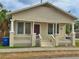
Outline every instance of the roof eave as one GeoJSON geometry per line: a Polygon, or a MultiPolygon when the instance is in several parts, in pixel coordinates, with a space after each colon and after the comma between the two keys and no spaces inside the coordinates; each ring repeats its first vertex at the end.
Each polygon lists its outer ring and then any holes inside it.
{"type": "Polygon", "coordinates": [[[47,2],[42,3],[38,4],[32,6],[21,9],[14,11],[7,13],[10,14],[14,14],[19,12],[25,10],[36,7],[47,3],[48,4],[52,6],[53,7],[54,7],[59,10],[70,16],[74,18],[74,20],[79,19],[77,17],[61,9],[57,7],[51,3],[47,2]]]}

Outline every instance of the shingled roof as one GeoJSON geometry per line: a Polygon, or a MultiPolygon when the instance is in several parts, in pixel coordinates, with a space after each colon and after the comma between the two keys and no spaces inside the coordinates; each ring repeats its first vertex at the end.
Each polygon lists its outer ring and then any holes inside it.
{"type": "Polygon", "coordinates": [[[47,2],[43,3],[41,3],[39,4],[33,5],[29,7],[24,8],[17,10],[11,12],[8,14],[13,14],[26,10],[36,7],[47,4],[53,7],[54,8],[55,8],[64,13],[72,17],[73,17],[76,21],[77,17],[63,10],[56,6],[51,3],[47,2]]]}

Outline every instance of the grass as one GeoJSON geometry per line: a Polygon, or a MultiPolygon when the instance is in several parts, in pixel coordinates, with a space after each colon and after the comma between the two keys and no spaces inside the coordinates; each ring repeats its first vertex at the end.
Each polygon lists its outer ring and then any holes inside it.
{"type": "Polygon", "coordinates": [[[76,40],[76,47],[79,47],[79,40],[76,40]]]}
{"type": "Polygon", "coordinates": [[[7,46],[3,46],[0,42],[0,49],[12,48],[34,48],[35,46],[30,47],[22,46],[12,46],[14,47],[7,46]]]}
{"type": "Polygon", "coordinates": [[[0,45],[0,49],[3,48],[11,48],[8,46],[4,46],[0,45]]]}
{"type": "Polygon", "coordinates": [[[0,49],[3,48],[9,48],[9,46],[3,46],[1,42],[0,45],[0,49]]]}
{"type": "Polygon", "coordinates": [[[30,47],[22,46],[13,46],[15,47],[4,46],[0,44],[0,49],[12,48],[37,48],[34,46],[30,47]]]}

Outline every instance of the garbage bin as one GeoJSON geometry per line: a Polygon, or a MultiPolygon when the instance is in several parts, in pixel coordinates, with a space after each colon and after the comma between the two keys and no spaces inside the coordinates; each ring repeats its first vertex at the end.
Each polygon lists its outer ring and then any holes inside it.
{"type": "Polygon", "coordinates": [[[5,46],[9,46],[9,37],[3,37],[2,40],[2,45],[5,46]]]}

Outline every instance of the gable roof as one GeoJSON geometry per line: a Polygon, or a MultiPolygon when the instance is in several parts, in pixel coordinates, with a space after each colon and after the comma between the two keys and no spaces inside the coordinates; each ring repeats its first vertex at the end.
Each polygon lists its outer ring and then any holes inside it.
{"type": "Polygon", "coordinates": [[[77,17],[61,9],[57,7],[51,3],[47,2],[38,4],[28,7],[24,8],[14,11],[13,11],[7,14],[13,14],[26,10],[36,7],[47,4],[53,7],[66,14],[69,15],[69,16],[74,18],[75,21],[77,18],[77,17]]]}

